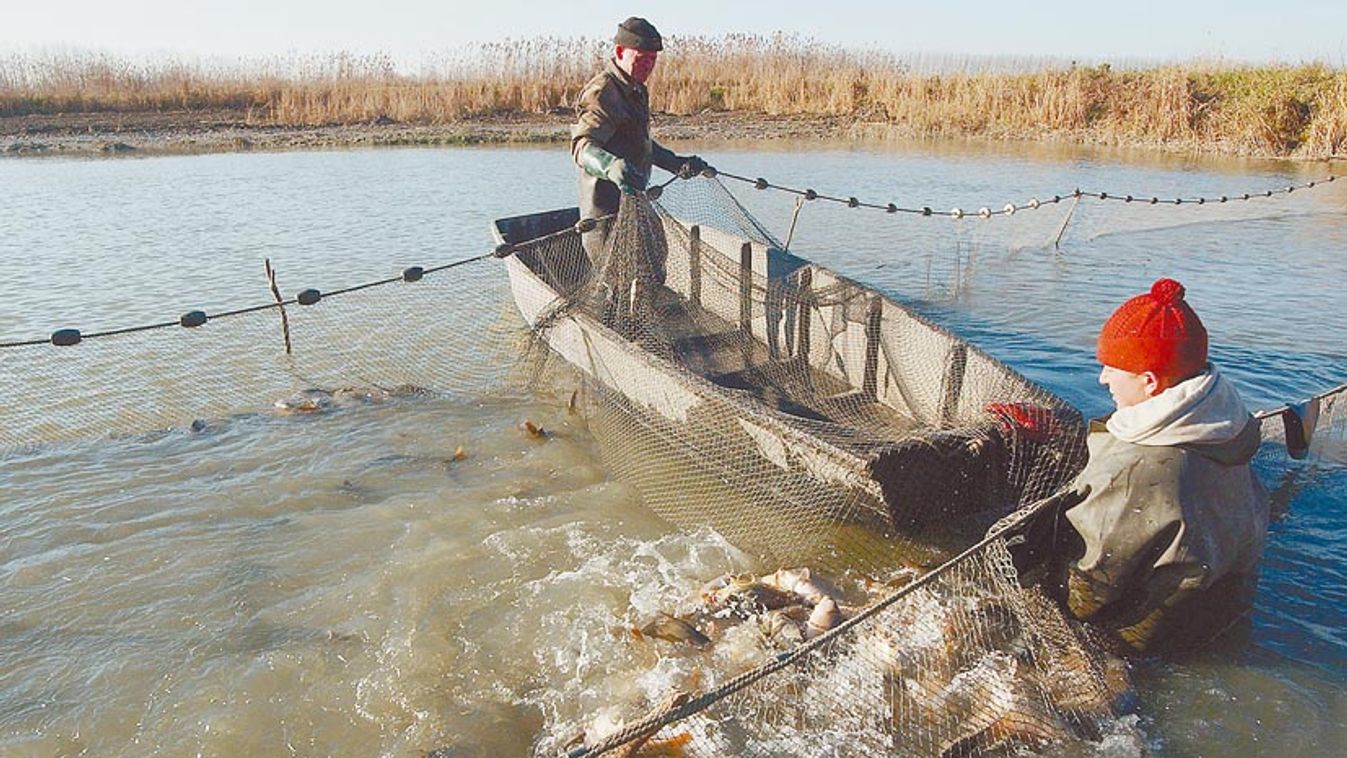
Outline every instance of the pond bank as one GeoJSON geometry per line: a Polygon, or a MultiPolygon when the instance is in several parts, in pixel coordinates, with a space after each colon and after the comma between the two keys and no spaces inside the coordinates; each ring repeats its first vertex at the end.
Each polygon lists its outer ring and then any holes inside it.
{"type": "MultiPolygon", "coordinates": [[[[565,143],[574,118],[571,110],[559,108],[547,113],[502,112],[437,124],[402,122],[383,117],[366,122],[313,125],[281,125],[261,123],[246,109],[229,109],[41,114],[0,117],[0,156],[43,156],[158,155],[383,146],[482,145],[565,143]]],[[[743,140],[894,140],[957,139],[971,142],[1120,147],[1176,154],[1249,157],[1238,145],[1202,143],[1185,139],[1121,139],[1116,135],[1084,129],[995,130],[964,134],[955,129],[935,136],[915,126],[860,119],[853,116],[784,116],[728,111],[709,111],[691,115],[655,114],[653,128],[659,139],[672,142],[743,140]]],[[[1282,158],[1308,162],[1339,159],[1347,156],[1292,156],[1282,158]]]]}
{"type": "MultiPolygon", "coordinates": [[[[240,151],[386,146],[561,143],[567,140],[573,115],[565,111],[548,114],[496,114],[440,124],[404,123],[385,118],[362,123],[303,126],[257,124],[244,109],[152,112],[38,114],[0,118],[0,155],[23,156],[133,154],[183,154],[240,151]]],[[[655,129],[661,139],[675,141],[754,139],[845,138],[857,130],[852,119],[791,117],[714,113],[689,116],[657,115],[655,129]]]]}

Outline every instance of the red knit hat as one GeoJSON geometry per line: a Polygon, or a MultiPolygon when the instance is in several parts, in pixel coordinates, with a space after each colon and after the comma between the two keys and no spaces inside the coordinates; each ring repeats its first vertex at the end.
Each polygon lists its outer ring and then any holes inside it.
{"type": "Polygon", "coordinates": [[[1116,310],[1104,325],[1098,338],[1097,357],[1100,363],[1137,374],[1150,371],[1170,383],[1183,380],[1199,373],[1206,366],[1208,353],[1208,335],[1198,316],[1184,300],[1185,288],[1177,281],[1162,277],[1152,285],[1150,291],[1129,299],[1116,310]]]}

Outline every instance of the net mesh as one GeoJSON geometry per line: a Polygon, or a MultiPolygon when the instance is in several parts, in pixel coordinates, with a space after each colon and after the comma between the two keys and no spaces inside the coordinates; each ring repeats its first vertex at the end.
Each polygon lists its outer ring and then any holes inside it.
{"type": "Polygon", "coordinates": [[[880,566],[892,563],[894,546],[955,545],[1019,504],[1046,497],[1064,484],[1084,462],[1081,418],[1074,409],[959,338],[853,281],[789,254],[716,182],[669,200],[679,211],[636,197],[586,239],[590,255],[563,234],[520,246],[506,263],[520,308],[552,355],[583,373],[607,460],[655,511],[677,523],[715,523],[733,542],[769,561],[788,562],[821,553],[858,526],[877,538],[848,552],[845,568],[873,559],[880,566]],[[668,475],[644,475],[651,466],[668,475]]]}
{"type": "Polygon", "coordinates": [[[286,354],[279,307],[214,318],[195,328],[172,327],[85,339],[78,344],[59,348],[47,343],[0,349],[0,380],[8,390],[0,433],[0,450],[38,444],[72,442],[95,436],[127,436],[154,430],[204,430],[228,420],[260,413],[304,414],[344,405],[400,401],[432,393],[470,397],[518,388],[508,380],[511,347],[520,339],[516,316],[509,311],[507,286],[491,267],[477,264],[431,273],[415,283],[401,282],[346,293],[307,307],[291,303],[285,310],[292,353],[286,354]],[[465,301],[491,304],[489,308],[458,311],[446,319],[444,304],[465,301]],[[146,366],[169,367],[165,370],[145,371],[146,366]],[[391,298],[388,287],[399,288],[391,298]]]}
{"type": "MultiPolygon", "coordinates": [[[[1069,753],[1111,739],[1131,739],[1127,668],[1038,589],[1026,586],[1012,558],[1017,518],[1048,509],[1085,462],[1083,421],[1076,409],[970,344],[874,290],[791,254],[717,180],[699,179],[675,184],[659,198],[625,197],[618,213],[590,225],[574,209],[500,220],[503,262],[482,259],[284,309],[292,353],[284,351],[280,306],[221,315],[189,330],[175,326],[90,338],[68,348],[42,344],[0,348],[0,380],[8,390],[0,421],[0,455],[108,435],[200,432],[258,414],[306,414],[353,404],[409,404],[427,395],[465,398],[540,392],[570,406],[588,421],[609,471],[661,517],[686,530],[714,530],[743,554],[722,576],[680,577],[684,588],[651,623],[619,633],[658,650],[657,659],[633,658],[635,669],[600,668],[538,703],[546,721],[534,745],[535,754],[700,755],[993,755],[1025,750],[1069,753]]],[[[1344,392],[1264,418],[1267,439],[1341,449],[1347,430],[1344,392]]],[[[961,247],[947,272],[954,290],[966,265],[961,247]]]]}
{"type": "Polygon", "coordinates": [[[723,187],[714,181],[652,201],[634,196],[585,235],[503,224],[502,237],[515,246],[506,264],[519,308],[546,349],[533,352],[578,373],[576,390],[610,470],[658,514],[685,528],[711,527],[749,555],[758,570],[714,579],[696,597],[632,634],[692,645],[684,685],[635,695],[619,684],[594,682],[608,706],[600,718],[558,702],[536,753],[553,754],[569,745],[577,754],[797,755],[844,754],[976,755],[1099,739],[1127,691],[1124,668],[1065,621],[1054,603],[1037,591],[1022,589],[1002,538],[947,563],[947,559],[978,540],[992,523],[1062,489],[1084,463],[1083,424],[1076,410],[988,355],[888,298],[787,252],[723,187]],[[902,583],[938,564],[943,568],[901,588],[902,583]]]}

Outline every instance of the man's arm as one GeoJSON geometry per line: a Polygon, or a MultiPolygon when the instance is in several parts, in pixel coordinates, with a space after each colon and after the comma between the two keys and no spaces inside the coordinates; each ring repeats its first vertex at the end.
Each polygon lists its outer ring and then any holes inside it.
{"type": "Polygon", "coordinates": [[[611,115],[614,109],[603,101],[612,95],[610,89],[603,86],[604,79],[598,78],[584,89],[577,103],[578,119],[571,131],[573,161],[589,175],[614,183],[624,192],[630,193],[645,188],[646,178],[639,168],[625,159],[615,155],[603,147],[616,133],[617,126],[611,115]]]}
{"type": "Polygon", "coordinates": [[[699,174],[708,168],[706,162],[696,155],[686,156],[680,156],[652,139],[652,162],[660,168],[673,174],[678,174],[687,178],[699,174]]]}
{"type": "Polygon", "coordinates": [[[608,143],[616,133],[617,125],[611,115],[612,109],[605,106],[604,99],[605,84],[606,80],[603,76],[598,76],[587,85],[576,100],[577,122],[571,129],[571,147],[573,158],[578,166],[584,168],[580,157],[585,148],[591,145],[601,147],[608,143]]]}

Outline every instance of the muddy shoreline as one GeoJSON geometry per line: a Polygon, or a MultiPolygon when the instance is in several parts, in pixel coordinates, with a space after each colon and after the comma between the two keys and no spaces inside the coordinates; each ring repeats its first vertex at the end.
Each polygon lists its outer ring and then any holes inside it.
{"type": "MultiPolygon", "coordinates": [[[[384,119],[367,123],[302,126],[277,126],[253,123],[244,111],[215,110],[163,112],[46,114],[0,117],[0,156],[84,156],[118,154],[181,154],[259,150],[315,149],[341,147],[555,143],[567,141],[573,114],[563,111],[547,114],[498,114],[445,124],[407,124],[384,119]]],[[[661,139],[673,141],[740,139],[833,139],[851,137],[857,128],[854,119],[753,116],[716,113],[692,116],[656,115],[654,127],[661,139]]]]}
{"type": "MultiPolygon", "coordinates": [[[[0,157],[152,155],[400,146],[545,144],[566,142],[574,116],[567,108],[548,113],[499,113],[443,124],[414,124],[382,119],[366,123],[286,126],[257,123],[246,110],[201,110],[41,114],[0,117],[0,157]]],[[[1124,143],[1090,131],[985,132],[928,134],[903,125],[869,121],[851,116],[777,116],[741,112],[711,111],[692,115],[655,114],[651,127],[661,140],[672,142],[790,140],[896,140],[952,139],[986,143],[1020,143],[1062,146],[1100,146],[1146,150],[1160,153],[1314,161],[1337,160],[1342,156],[1316,157],[1255,154],[1234,145],[1197,144],[1190,141],[1135,140],[1124,143]]]]}

